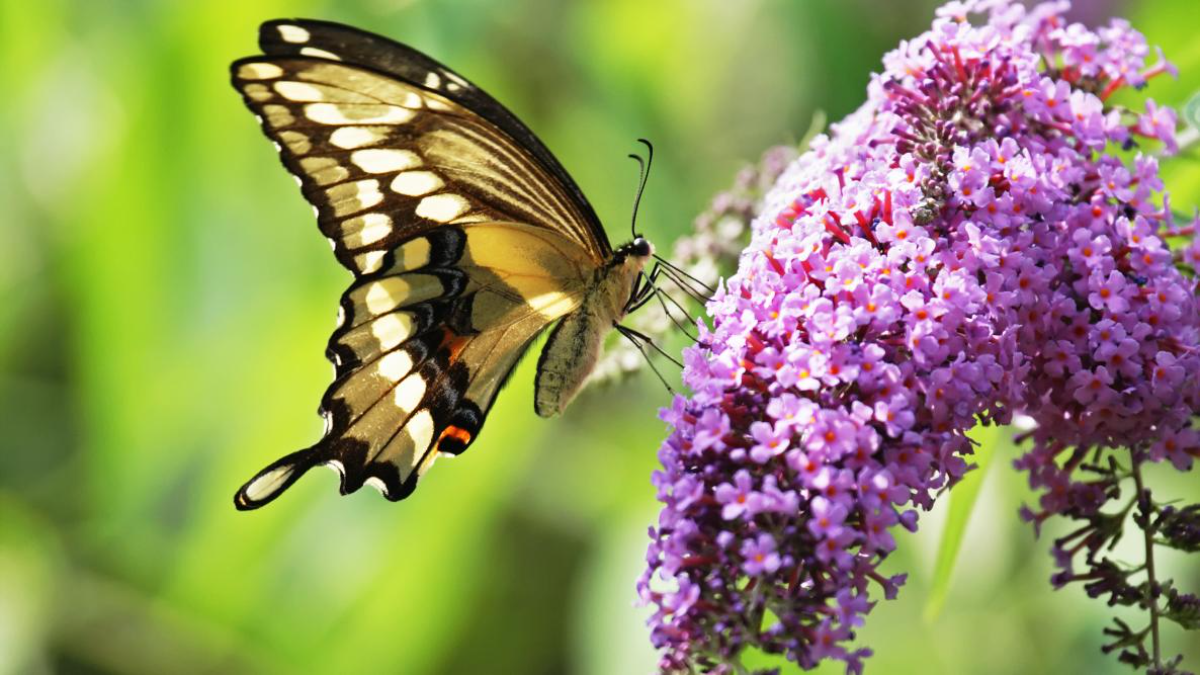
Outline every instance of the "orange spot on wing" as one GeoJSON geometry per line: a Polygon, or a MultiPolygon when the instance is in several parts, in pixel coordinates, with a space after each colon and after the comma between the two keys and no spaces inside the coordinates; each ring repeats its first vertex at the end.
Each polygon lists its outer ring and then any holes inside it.
{"type": "Polygon", "coordinates": [[[469,338],[458,334],[449,328],[443,328],[443,334],[441,342],[441,347],[448,352],[451,362],[456,361],[461,351],[465,348],[469,341],[469,338]]]}
{"type": "Polygon", "coordinates": [[[443,440],[449,438],[459,442],[464,447],[469,444],[473,436],[469,431],[456,426],[450,425],[440,435],[437,442],[436,447],[440,448],[443,440]]]}

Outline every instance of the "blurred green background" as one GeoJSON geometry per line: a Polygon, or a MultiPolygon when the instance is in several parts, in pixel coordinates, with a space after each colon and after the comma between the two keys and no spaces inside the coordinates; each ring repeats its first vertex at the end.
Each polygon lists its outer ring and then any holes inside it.
{"type": "MultiPolygon", "coordinates": [[[[770,145],[799,139],[817,108],[836,120],[857,106],[883,52],[928,26],[934,3],[857,0],[593,0],[123,1],[0,0],[0,578],[0,673],[576,673],[599,675],[651,672],[654,661],[633,589],[657,509],[649,479],[664,429],[654,412],[669,399],[650,375],[584,394],[560,420],[534,419],[528,359],[492,413],[486,434],[463,459],[439,464],[409,501],[391,505],[369,490],[339,499],[333,473],[317,472],[263,512],[236,513],[233,490],[269,460],[315,440],[322,426],[313,411],[332,371],[321,355],[347,275],[333,260],[293,182],[226,80],[230,60],[256,52],[256,25],[274,17],[308,16],[348,22],[411,43],[474,79],[526,120],[576,177],[617,240],[625,231],[636,171],[626,156],[639,135],[655,140],[659,153],[641,220],[660,246],[682,232],[740,167],[770,145]]],[[[927,615],[943,507],[928,516],[889,564],[912,573],[899,601],[877,606],[862,637],[876,652],[868,673],[1125,673],[1097,651],[1107,613],[1076,588],[1052,594],[1047,539],[1037,543],[1014,515],[1026,489],[1007,466],[1013,452],[997,434],[997,462],[986,479],[941,615],[927,615]]],[[[1154,82],[1151,96],[1178,105],[1200,86],[1200,52],[1191,0],[1081,3],[1075,14],[1093,23],[1114,10],[1129,17],[1182,68],[1180,82],[1154,82]]],[[[1167,166],[1174,207],[1190,211],[1200,195],[1195,159],[1180,158],[1167,166]]],[[[1195,561],[1166,561],[1194,590],[1200,580],[1195,561]]],[[[1198,492],[1184,479],[1168,476],[1176,490],[1198,492]]],[[[1200,648],[1186,644],[1195,669],[1200,648]]]]}

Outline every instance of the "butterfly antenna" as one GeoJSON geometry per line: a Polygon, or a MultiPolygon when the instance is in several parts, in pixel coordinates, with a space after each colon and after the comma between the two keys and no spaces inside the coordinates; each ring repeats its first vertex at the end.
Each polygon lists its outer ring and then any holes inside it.
{"type": "Polygon", "coordinates": [[[716,293],[716,289],[687,272],[683,269],[675,265],[668,260],[654,253],[653,257],[665,267],[679,275],[681,275],[705,290],[709,296],[716,293]]]}
{"type": "Polygon", "coordinates": [[[691,299],[702,305],[707,303],[711,299],[711,295],[706,294],[697,290],[693,284],[685,278],[680,275],[679,271],[669,268],[664,267],[664,276],[671,281],[691,299]]]}
{"type": "Polygon", "coordinates": [[[629,157],[636,160],[639,165],[639,183],[635,199],[631,221],[631,232],[634,239],[636,239],[640,236],[636,229],[636,220],[641,200],[648,178],[653,158],[653,146],[648,140],[640,138],[637,140],[646,146],[649,154],[645,160],[639,155],[631,153],[629,157]]]}

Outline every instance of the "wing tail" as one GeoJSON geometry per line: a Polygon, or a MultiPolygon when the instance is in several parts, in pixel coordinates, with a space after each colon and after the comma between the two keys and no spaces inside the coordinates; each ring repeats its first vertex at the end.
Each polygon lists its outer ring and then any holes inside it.
{"type": "Polygon", "coordinates": [[[286,455],[264,468],[242,486],[235,495],[234,502],[237,510],[252,510],[268,504],[286,490],[312,467],[325,461],[318,451],[319,445],[286,455]]]}

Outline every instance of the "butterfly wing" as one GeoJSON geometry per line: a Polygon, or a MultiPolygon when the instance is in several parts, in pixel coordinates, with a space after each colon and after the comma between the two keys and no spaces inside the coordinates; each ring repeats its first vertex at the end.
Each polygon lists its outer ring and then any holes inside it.
{"type": "Polygon", "coordinates": [[[587,283],[610,249],[596,218],[563,170],[522,125],[460,76],[415,51],[361,31],[319,22],[269,22],[262,27],[263,55],[233,63],[233,82],[278,147],[284,164],[297,178],[339,260],[356,278],[342,298],[339,325],[329,342],[328,355],[335,365],[335,379],[320,405],[327,432],[318,444],[277,460],[245,484],[234,499],[240,509],[256,508],[272,500],[312,466],[326,463],[340,470],[343,494],[370,483],[394,501],[408,495],[439,453],[459,454],[476,438],[494,398],[521,354],[545,326],[579,306],[587,283]]]}
{"type": "Polygon", "coordinates": [[[573,222],[586,225],[588,233],[576,233],[576,238],[585,242],[598,260],[605,260],[613,253],[606,234],[589,202],[571,177],[547,148],[514,114],[485,92],[451,69],[415,49],[381,36],[340,24],[315,20],[269,20],[260,27],[259,44],[264,53],[273,56],[316,56],[353,63],[410,83],[416,83],[426,90],[434,92],[483,117],[492,125],[513,140],[535,160],[538,165],[553,177],[554,184],[568,195],[578,214],[573,222]]]}

